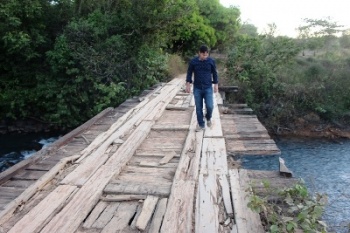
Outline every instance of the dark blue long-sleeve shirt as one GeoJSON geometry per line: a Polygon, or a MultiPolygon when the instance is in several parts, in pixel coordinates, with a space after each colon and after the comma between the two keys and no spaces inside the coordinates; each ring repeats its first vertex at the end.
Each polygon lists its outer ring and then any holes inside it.
{"type": "Polygon", "coordinates": [[[186,82],[192,83],[192,75],[194,72],[194,80],[193,84],[195,88],[204,89],[208,88],[212,86],[212,84],[217,84],[218,82],[218,76],[216,68],[215,60],[211,59],[213,58],[208,57],[204,60],[200,60],[199,57],[195,57],[190,61],[189,66],[187,72],[186,82]]]}

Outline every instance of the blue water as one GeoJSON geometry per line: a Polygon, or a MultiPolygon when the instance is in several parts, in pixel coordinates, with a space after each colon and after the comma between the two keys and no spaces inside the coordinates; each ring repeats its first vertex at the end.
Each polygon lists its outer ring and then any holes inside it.
{"type": "MultiPolygon", "coordinates": [[[[350,140],[336,140],[338,141],[299,139],[285,139],[281,140],[275,140],[282,153],[280,157],[284,158],[286,166],[293,172],[293,176],[304,180],[308,188],[311,193],[320,193],[327,194],[329,203],[326,209],[323,217],[328,226],[330,232],[350,232],[350,140]]],[[[246,156],[241,158],[242,166],[247,169],[264,170],[279,170],[278,156],[246,156]]]]}

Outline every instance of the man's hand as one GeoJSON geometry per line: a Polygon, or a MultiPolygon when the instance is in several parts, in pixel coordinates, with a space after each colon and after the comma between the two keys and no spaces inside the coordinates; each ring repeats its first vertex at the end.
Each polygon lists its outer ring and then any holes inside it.
{"type": "Polygon", "coordinates": [[[191,83],[187,82],[186,83],[186,92],[189,93],[190,93],[191,89],[191,83]]]}
{"type": "Polygon", "coordinates": [[[214,84],[214,93],[217,93],[218,91],[218,84],[214,84]]]}

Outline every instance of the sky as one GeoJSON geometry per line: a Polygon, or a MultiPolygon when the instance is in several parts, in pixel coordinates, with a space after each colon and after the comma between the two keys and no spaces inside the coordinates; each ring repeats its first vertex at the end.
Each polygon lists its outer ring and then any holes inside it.
{"type": "Polygon", "coordinates": [[[270,24],[275,23],[277,27],[277,35],[285,35],[291,37],[296,37],[297,35],[296,28],[303,24],[303,18],[318,19],[323,19],[330,17],[331,21],[335,22],[339,25],[345,25],[342,29],[346,29],[350,28],[350,0],[270,0],[220,0],[221,4],[226,7],[233,6],[240,9],[242,23],[247,22],[256,26],[259,33],[263,33],[268,28],[267,25],[270,24]]]}

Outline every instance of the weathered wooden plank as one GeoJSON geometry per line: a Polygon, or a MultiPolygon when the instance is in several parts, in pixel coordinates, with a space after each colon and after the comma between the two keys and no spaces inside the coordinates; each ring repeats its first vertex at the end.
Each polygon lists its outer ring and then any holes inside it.
{"type": "Polygon", "coordinates": [[[214,171],[206,175],[200,173],[199,175],[196,206],[195,215],[196,213],[195,220],[196,218],[195,225],[195,232],[200,233],[212,233],[219,232],[219,213],[218,200],[219,196],[217,184],[218,184],[217,180],[217,176],[214,171]]]}
{"type": "Polygon", "coordinates": [[[129,227],[129,223],[131,219],[135,214],[138,204],[137,202],[124,202],[119,204],[119,206],[113,217],[109,222],[103,229],[100,233],[108,233],[123,232],[127,232],[127,231],[129,227]]]}
{"type": "Polygon", "coordinates": [[[9,180],[4,184],[3,183],[2,187],[14,187],[23,188],[27,188],[31,185],[35,183],[35,180],[9,180]]]}
{"type": "Polygon", "coordinates": [[[41,229],[57,212],[65,203],[70,196],[76,191],[77,187],[73,186],[57,186],[59,187],[52,192],[42,201],[36,206],[28,213],[18,222],[14,226],[8,233],[19,233],[24,232],[22,233],[33,232],[39,232],[41,229]]]}
{"type": "Polygon", "coordinates": [[[99,119],[104,116],[110,111],[114,109],[112,108],[107,108],[88,121],[86,122],[69,133],[60,138],[51,144],[47,147],[42,149],[29,158],[18,163],[1,173],[0,174],[0,184],[4,183],[5,182],[10,178],[14,175],[13,174],[19,172],[17,171],[24,168],[29,164],[33,163],[41,158],[45,155],[47,155],[51,154],[55,151],[60,147],[65,144],[72,138],[79,134],[88,128],[92,125],[99,119]]]}
{"type": "Polygon", "coordinates": [[[62,210],[59,214],[58,214],[47,224],[43,230],[43,232],[72,232],[76,230],[80,224],[98,201],[101,194],[104,188],[113,175],[118,174],[133,154],[138,146],[142,142],[149,132],[153,122],[145,121],[139,126],[137,128],[134,132],[120,147],[117,152],[112,155],[105,165],[99,168],[88,181],[88,183],[83,186],[66,206],[62,210]]]}
{"type": "Polygon", "coordinates": [[[86,220],[83,225],[84,228],[91,228],[94,223],[105,209],[107,207],[108,203],[103,201],[100,201],[94,208],[92,212],[90,214],[86,220]]]}
{"type": "Polygon", "coordinates": [[[153,121],[153,118],[156,119],[154,114],[154,112],[161,113],[163,112],[166,104],[171,100],[178,90],[180,85],[183,81],[174,79],[171,85],[165,85],[165,87],[160,95],[148,102],[148,104],[124,124],[112,135],[92,154],[84,160],[82,164],[78,167],[61,182],[64,184],[74,184],[79,186],[84,184],[91,176],[108,158],[108,156],[105,156],[105,151],[108,147],[116,138],[120,137],[130,130],[136,125],[139,125],[142,119],[153,121]]]}
{"type": "Polygon", "coordinates": [[[12,177],[12,179],[27,180],[36,180],[43,176],[47,171],[31,170],[26,170],[26,169],[19,172],[12,177]]]}
{"type": "Polygon", "coordinates": [[[172,184],[170,183],[164,184],[146,183],[142,183],[126,182],[124,183],[109,183],[104,190],[105,195],[106,194],[128,194],[143,195],[147,195],[168,196],[170,193],[172,184]]]}
{"type": "Polygon", "coordinates": [[[192,232],[193,226],[192,228],[193,205],[194,197],[195,181],[191,180],[178,180],[173,183],[172,190],[168,202],[167,209],[165,214],[160,232],[165,233],[192,232]],[[186,190],[186,192],[183,191],[186,190]]]}
{"type": "Polygon", "coordinates": [[[231,169],[230,171],[229,169],[229,174],[231,186],[231,192],[234,209],[235,220],[238,233],[248,233],[247,221],[248,221],[247,217],[245,213],[246,213],[245,209],[247,208],[244,204],[242,198],[243,193],[241,193],[241,189],[239,177],[239,173],[237,169],[231,169]]]}
{"type": "Polygon", "coordinates": [[[128,195],[124,194],[122,195],[112,195],[102,196],[100,199],[105,202],[116,202],[129,201],[138,200],[142,200],[146,199],[147,196],[145,195],[128,195]]]}
{"type": "Polygon", "coordinates": [[[160,229],[163,219],[166,209],[168,199],[166,198],[161,198],[163,199],[159,200],[153,217],[152,220],[148,233],[159,233],[160,229]]]}
{"type": "Polygon", "coordinates": [[[116,203],[108,203],[108,204],[104,210],[101,214],[92,225],[92,228],[104,228],[113,217],[114,215],[114,213],[118,208],[120,204],[119,202],[114,202],[116,203]]]}
{"type": "Polygon", "coordinates": [[[152,216],[156,206],[159,198],[156,196],[151,196],[151,195],[147,197],[143,204],[142,210],[136,222],[136,226],[138,230],[144,231],[146,228],[152,216]]]}
{"type": "Polygon", "coordinates": [[[160,160],[159,163],[161,165],[168,163],[170,160],[176,156],[176,154],[174,151],[169,153],[160,160]]]}
{"type": "Polygon", "coordinates": [[[0,225],[7,221],[12,215],[13,213],[17,208],[20,203],[24,203],[30,199],[36,192],[38,190],[39,190],[47,184],[67,163],[76,159],[77,158],[76,156],[72,156],[61,160],[59,163],[48,172],[44,175],[32,185],[28,188],[15,199],[10,203],[7,205],[5,209],[1,212],[0,213],[0,225]]]}
{"type": "Polygon", "coordinates": [[[206,174],[211,170],[216,173],[223,174],[227,174],[227,156],[225,142],[224,138],[204,138],[203,141],[202,151],[201,166],[201,173],[206,174]]]}

